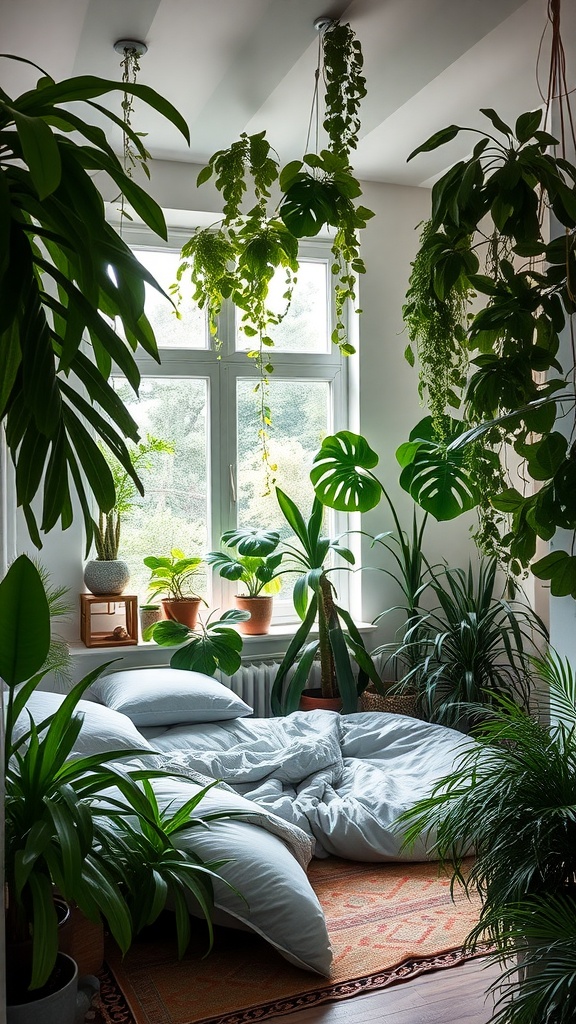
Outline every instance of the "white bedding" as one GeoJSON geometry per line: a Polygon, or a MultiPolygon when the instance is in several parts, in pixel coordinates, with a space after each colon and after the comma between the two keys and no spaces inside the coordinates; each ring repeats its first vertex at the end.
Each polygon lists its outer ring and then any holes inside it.
{"type": "Polygon", "coordinates": [[[436,781],[452,771],[457,754],[473,742],[459,732],[404,716],[365,712],[344,717],[329,711],[297,712],[283,719],[236,719],[222,722],[140,729],[155,749],[176,756],[178,763],[212,778],[221,779],[237,793],[306,832],[313,839],[315,856],[335,855],[361,861],[424,860],[428,854],[423,840],[410,850],[402,849],[403,837],[394,824],[399,815],[419,799],[429,795],[436,781]]]}

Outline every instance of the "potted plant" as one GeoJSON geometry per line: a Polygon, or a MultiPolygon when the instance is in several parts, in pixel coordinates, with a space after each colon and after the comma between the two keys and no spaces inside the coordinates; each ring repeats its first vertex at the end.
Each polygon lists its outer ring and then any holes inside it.
{"type": "Polygon", "coordinates": [[[502,966],[503,975],[494,985],[501,997],[493,1020],[501,1024],[526,1024],[537,1021],[570,1022],[576,1014],[576,994],[574,990],[574,959],[576,952],[576,826],[573,810],[576,800],[576,679],[572,665],[550,652],[532,665],[549,698],[550,726],[503,695],[494,702],[473,732],[477,742],[462,755],[453,773],[439,781],[431,798],[419,802],[399,820],[409,844],[424,833],[433,838],[433,850],[453,872],[453,883],[482,894],[481,920],[467,938],[467,949],[476,950],[486,941],[485,955],[502,966]],[[475,854],[469,873],[464,874],[461,862],[473,847],[475,854]]]}
{"type": "Polygon", "coordinates": [[[529,708],[532,674],[530,657],[537,637],[547,638],[546,627],[526,602],[510,599],[497,592],[498,564],[495,558],[480,560],[477,570],[446,567],[441,571],[431,570],[429,585],[438,602],[435,608],[425,613],[408,631],[394,656],[405,661],[407,668],[398,688],[415,689],[428,720],[467,731],[471,723],[466,710],[473,704],[478,717],[480,708],[488,709],[502,696],[512,699],[525,708],[529,708]]]}
{"type": "Polygon", "coordinates": [[[150,600],[163,594],[161,602],[165,618],[185,624],[191,629],[195,629],[200,604],[205,600],[193,592],[192,583],[198,576],[204,563],[200,556],[187,556],[179,548],[173,548],[169,556],[149,556],[144,559],[144,564],[152,571],[149,586],[150,600]]]}
{"type": "MultiPolygon", "coordinates": [[[[5,737],[5,859],[8,1020],[18,1024],[47,1019],[48,1007],[60,1024],[72,1024],[76,1016],[75,997],[77,974],[73,961],[58,958],[58,918],[54,903],[54,885],[65,900],[73,901],[88,918],[98,921],[103,916],[122,951],[128,948],[134,928],[129,863],[138,852],[140,863],[138,879],[146,878],[144,890],[156,893],[148,911],[158,913],[166,903],[167,887],[159,884],[159,857],[141,861],[144,838],[152,827],[166,850],[174,827],[163,833],[148,791],[141,780],[164,774],[160,771],[129,768],[113,764],[117,759],[149,753],[136,747],[70,758],[83,722],[75,710],[83,694],[106,666],[101,666],[76,685],[53,714],[41,723],[21,723],[29,699],[44,677],[43,666],[50,642],[49,606],[39,574],[27,556],[18,557],[0,584],[0,618],[2,625],[0,672],[7,686],[5,737]]],[[[182,882],[190,892],[202,895],[202,907],[210,907],[210,876],[215,866],[198,864],[170,875],[171,882],[182,882]]],[[[181,825],[192,809],[177,817],[181,825]]]]}
{"type": "Polygon", "coordinates": [[[222,578],[242,583],[246,589],[246,594],[236,594],[235,599],[237,608],[249,612],[250,618],[239,625],[240,631],[248,635],[261,635],[269,632],[273,609],[273,595],[279,592],[282,586],[279,569],[284,554],[276,551],[281,537],[278,532],[252,529],[237,529],[224,532],[221,538],[222,543],[238,551],[237,557],[228,552],[214,551],[207,553],[206,561],[215,567],[222,578]]]}
{"type": "Polygon", "coordinates": [[[214,675],[217,670],[231,676],[240,666],[243,641],[236,627],[249,618],[249,612],[237,609],[228,609],[218,618],[214,618],[216,613],[212,613],[204,624],[200,619],[193,628],[174,620],[164,620],[154,623],[148,627],[143,636],[144,641],[152,640],[161,646],[171,647],[179,645],[170,660],[170,667],[200,672],[207,675],[214,675]]]}
{"type": "MultiPolygon", "coordinates": [[[[87,562],[84,572],[84,582],[91,593],[98,595],[117,595],[123,592],[130,579],[130,571],[126,562],[118,559],[122,518],[126,516],[137,504],[139,493],[133,478],[119,462],[107,453],[106,449],[101,444],[100,449],[112,473],[115,491],[115,498],[112,507],[106,512],[100,511],[98,521],[93,521],[93,538],[98,558],[87,562]]],[[[132,468],[136,473],[149,472],[154,468],[154,456],[160,453],[173,454],[174,449],[171,443],[150,434],[137,445],[129,444],[128,449],[132,468]]]]}
{"type": "Polygon", "coordinates": [[[304,700],[304,706],[323,706],[349,713],[357,711],[359,697],[369,680],[378,681],[378,675],[359,632],[349,612],[337,604],[337,595],[330,576],[334,568],[327,563],[330,553],[338,554],[348,565],[355,563],[351,550],[341,544],[341,537],[331,539],[322,535],[323,506],[315,496],[309,520],[305,520],[295,503],[279,488],[275,490],[281,511],[300,545],[283,543],[286,561],[284,571],[298,573],[293,592],[294,606],[301,622],[276,673],[271,694],[271,706],[274,714],[288,714],[301,707],[303,695],[310,700],[304,700]],[[309,675],[316,658],[320,664],[320,686],[318,694],[303,694],[309,686],[309,675]],[[310,639],[317,628],[317,638],[310,639]],[[357,676],[353,669],[353,662],[357,668],[357,676]]]}

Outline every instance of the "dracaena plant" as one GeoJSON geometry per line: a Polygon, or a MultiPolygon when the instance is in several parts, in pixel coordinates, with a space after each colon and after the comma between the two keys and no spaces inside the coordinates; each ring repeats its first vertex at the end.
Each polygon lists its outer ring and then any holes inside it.
{"type": "Polygon", "coordinates": [[[32,541],[41,547],[40,530],[48,532],[59,522],[65,530],[73,519],[73,492],[78,495],[86,529],[88,551],[93,537],[92,494],[100,510],[109,511],[114,503],[114,476],[96,442],[99,438],[141,490],[124,438],[138,440],[137,425],[108,381],[114,362],[136,392],[141,378],[135,356],[138,347],[159,360],[154,334],[144,312],[145,282],[158,289],[156,282],[106,220],[104,203],[94,181],[94,172],[107,172],[129,205],[155,233],[166,239],[167,229],[161,208],[126,172],[109,144],[105,130],[89,121],[86,111],[124,128],[136,153],[144,154],[141,138],[100,103],[100,98],[114,92],[132,95],[163,115],[189,140],[188,127],[178,111],[155,91],[144,85],[81,75],[58,83],[31,61],[23,61],[43,75],[35,86],[14,99],[0,90],[0,221],[2,228],[0,256],[0,416],[16,471],[17,502],[23,509],[32,541]],[[38,493],[42,495],[40,526],[31,504],[38,493]],[[120,333],[110,326],[112,320],[123,327],[120,333]],[[74,109],[82,102],[82,114],[74,109]]]}
{"type": "Polygon", "coordinates": [[[355,563],[354,555],[342,542],[342,537],[330,538],[322,534],[324,507],[315,496],[310,517],[306,521],[293,499],[276,487],[277,500],[283,515],[295,538],[294,542],[284,542],[283,547],[285,554],[284,573],[297,572],[293,593],[294,606],[301,622],[276,673],[271,695],[271,707],[275,715],[288,714],[297,709],[303,690],[309,686],[309,677],[314,661],[319,658],[321,691],[324,698],[341,698],[343,713],[352,713],[357,710],[358,698],[369,681],[379,683],[378,674],[350,613],[338,604],[337,595],[331,576],[338,566],[331,564],[331,556],[338,555],[349,567],[355,563]]]}
{"type": "Polygon", "coordinates": [[[260,434],[267,462],[267,431],[271,418],[267,395],[268,376],[273,370],[271,351],[274,344],[274,330],[289,310],[297,268],[299,239],[317,236],[324,229],[333,229],[332,249],[335,262],[333,278],[336,318],[332,339],[347,356],[355,351],[346,334],[345,305],[356,300],[356,276],[366,271],[359,250],[359,232],[374,213],[357,202],[362,192],[351,166],[350,157],[357,145],[360,101],[366,94],[361,46],[349,25],[333,22],[322,35],[320,69],[326,88],[324,122],[328,145],[280,168],[279,158],[263,131],[250,137],[245,133],[227,149],[216,152],[198,176],[198,185],[212,178],[223,199],[223,218],[217,226],[198,230],[182,249],[182,260],[177,275],[179,286],[190,276],[197,304],[207,309],[211,333],[218,338],[218,318],[225,300],[231,299],[240,312],[239,329],[250,342],[248,357],[256,361],[259,370],[260,434]],[[277,272],[286,275],[282,310],[270,306],[269,285],[277,272]],[[280,187],[281,199],[275,205],[271,198],[275,185],[280,187]],[[251,208],[246,212],[242,204],[247,192],[251,198],[251,208]]]}
{"type": "MultiPolygon", "coordinates": [[[[461,386],[453,380],[454,403],[462,406],[464,417],[457,425],[434,407],[434,396],[428,388],[434,418],[419,425],[397,454],[402,468],[401,483],[417,502],[438,519],[447,519],[475,507],[492,511],[481,523],[479,538],[484,547],[496,553],[512,575],[522,574],[529,565],[536,576],[549,581],[552,595],[576,597],[576,559],[571,548],[576,530],[576,452],[569,432],[562,430],[561,417],[574,415],[575,400],[571,367],[559,363],[560,336],[576,309],[572,282],[576,279],[576,166],[563,156],[561,142],[542,127],[542,110],[523,112],[511,127],[493,109],[484,110],[491,127],[484,133],[452,125],[429,138],[408,159],[448,143],[461,132],[470,131],[479,136],[470,158],[456,163],[433,187],[431,217],[415,262],[419,278],[412,280],[410,300],[417,284],[421,319],[447,315],[455,293],[468,304],[466,328],[446,333],[442,341],[448,362],[460,366],[461,386]],[[509,448],[524,463],[526,480],[537,484],[522,489],[502,472],[507,458],[497,458],[509,448]],[[535,561],[537,540],[551,541],[558,529],[567,530],[572,541],[535,561]],[[546,235],[547,210],[557,233],[549,240],[546,235]],[[469,298],[479,295],[484,303],[468,305],[469,298]]],[[[409,330],[414,312],[413,301],[405,307],[409,330]]]]}

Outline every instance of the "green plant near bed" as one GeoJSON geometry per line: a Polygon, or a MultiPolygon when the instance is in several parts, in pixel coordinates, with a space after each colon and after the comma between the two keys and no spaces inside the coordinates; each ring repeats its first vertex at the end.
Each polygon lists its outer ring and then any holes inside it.
{"type": "Polygon", "coordinates": [[[569,1024],[576,1015],[575,963],[576,955],[576,700],[576,679],[572,665],[552,653],[534,663],[534,672],[548,691],[551,723],[548,727],[504,695],[496,700],[474,732],[477,744],[463,754],[453,773],[439,782],[431,798],[420,802],[399,820],[409,843],[426,833],[435,836],[433,849],[453,873],[453,882],[482,895],[481,920],[467,938],[467,948],[474,950],[487,940],[493,948],[485,955],[502,966],[503,976],[493,986],[498,992],[504,983],[503,997],[492,1019],[499,1024],[532,1024],[537,1021],[569,1024]],[[469,873],[464,877],[461,862],[472,847],[476,853],[469,873]],[[519,957],[520,974],[513,959],[519,957]]]}
{"type": "MultiPolygon", "coordinates": [[[[191,893],[209,915],[212,901],[211,877],[220,865],[195,861],[183,866],[181,853],[171,849],[172,840],[201,799],[205,790],[176,815],[160,815],[145,780],[166,774],[149,768],[130,768],[114,762],[132,755],[146,758],[149,750],[121,750],[71,758],[83,719],[76,711],[79,700],[106,665],[89,674],[66,696],[57,711],[42,722],[16,726],[18,717],[26,714],[26,703],[46,675],[42,668],[50,643],[49,607],[40,574],[24,554],[15,561],[0,584],[0,675],[7,686],[5,737],[5,837],[6,937],[9,986],[22,982],[24,988],[39,989],[50,977],[58,952],[58,921],[53,899],[55,885],[66,900],[73,901],[93,921],[104,917],[121,950],[126,951],[136,928],[155,919],[165,905],[169,893],[176,899],[178,912],[176,919],[179,948],[184,949],[188,933],[181,908],[184,893],[191,893]],[[17,943],[32,941],[29,961],[17,943]],[[130,873],[136,858],[139,864],[138,874],[130,873]]],[[[9,991],[9,1002],[23,1002],[22,991],[9,991]]]]}
{"type": "Polygon", "coordinates": [[[160,646],[170,647],[179,646],[170,659],[170,667],[200,672],[212,676],[219,670],[228,675],[233,674],[241,665],[242,638],[234,627],[239,623],[250,618],[249,612],[229,608],[217,619],[213,611],[205,623],[200,620],[193,629],[181,623],[171,620],[161,620],[150,625],[144,632],[143,637],[145,641],[152,640],[160,646]]]}
{"type": "Polygon", "coordinates": [[[301,622],[276,673],[271,695],[271,707],[275,715],[287,715],[298,708],[302,693],[307,687],[313,663],[319,657],[322,698],[341,698],[343,713],[352,713],[357,710],[358,698],[370,680],[378,682],[379,678],[362,638],[349,612],[337,604],[336,592],[329,575],[336,569],[328,561],[331,553],[338,555],[349,565],[354,564],[354,557],[351,551],[341,543],[341,537],[331,539],[321,534],[324,509],[319,500],[315,497],[308,522],[288,495],[276,487],[277,499],[285,519],[300,545],[284,542],[285,562],[284,572],[298,572],[293,592],[294,606],[301,622]],[[310,639],[317,625],[318,637],[310,639]],[[288,675],[294,667],[294,673],[288,681],[288,675]],[[354,662],[358,670],[356,677],[353,668],[354,662]]]}

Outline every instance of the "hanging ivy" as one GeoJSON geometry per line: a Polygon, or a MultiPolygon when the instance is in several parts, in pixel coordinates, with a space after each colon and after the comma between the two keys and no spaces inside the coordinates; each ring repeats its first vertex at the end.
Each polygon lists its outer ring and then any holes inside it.
{"type": "Polygon", "coordinates": [[[317,79],[322,72],[326,88],[324,125],[328,145],[280,168],[278,155],[268,142],[265,132],[242,136],[227,149],[216,152],[197,178],[198,186],[212,178],[223,199],[223,219],[214,227],[198,230],[182,248],[175,289],[180,290],[187,279],[191,279],[194,300],[207,312],[210,331],[218,347],[218,321],[224,301],[231,300],[241,313],[239,328],[250,341],[248,356],[258,367],[260,434],[265,464],[273,471],[268,459],[267,442],[271,416],[267,394],[269,376],[273,371],[271,351],[274,345],[274,330],[288,313],[299,268],[298,249],[300,239],[317,236],[324,229],[333,229],[335,324],[332,339],[345,356],[355,351],[347,336],[345,317],[347,302],[356,303],[356,275],[366,272],[359,250],[359,232],[374,213],[356,202],[363,192],[350,167],[349,154],[357,145],[360,100],[365,96],[361,47],[349,25],[331,24],[322,35],[317,79]],[[284,270],[283,310],[269,308],[269,285],[278,270],[284,270]],[[272,206],[271,193],[274,186],[282,192],[280,202],[272,206]],[[244,208],[247,192],[255,201],[247,212],[244,208]]]}

